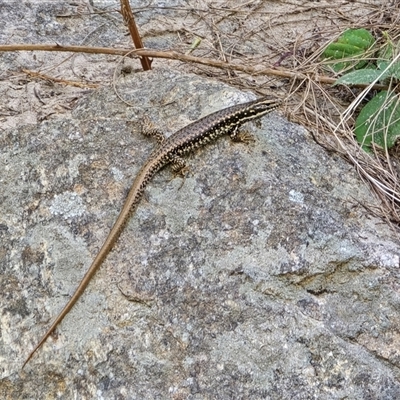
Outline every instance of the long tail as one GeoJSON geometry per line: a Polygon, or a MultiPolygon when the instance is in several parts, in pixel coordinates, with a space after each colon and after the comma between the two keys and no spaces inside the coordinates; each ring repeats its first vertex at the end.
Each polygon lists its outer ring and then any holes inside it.
{"type": "Polygon", "coordinates": [[[139,172],[132,186],[122,209],[117,219],[100,250],[75,291],[71,298],[56,318],[50,327],[46,332],[38,343],[31,352],[25,361],[22,367],[23,368],[31,358],[36,351],[40,348],[57,326],[69,312],[84,291],[93,276],[104,260],[123,230],[125,224],[141,200],[145,187],[157,171],[146,163],[139,172]]]}

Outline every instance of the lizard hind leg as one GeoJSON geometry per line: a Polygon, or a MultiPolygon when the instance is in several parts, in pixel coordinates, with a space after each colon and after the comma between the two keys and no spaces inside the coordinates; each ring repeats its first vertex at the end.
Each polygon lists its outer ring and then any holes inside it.
{"type": "Polygon", "coordinates": [[[181,189],[189,172],[189,167],[186,166],[185,162],[182,158],[178,156],[174,156],[172,160],[171,161],[171,168],[173,172],[173,179],[178,176],[182,178],[182,182],[178,189],[179,190],[181,189]]]}
{"type": "Polygon", "coordinates": [[[187,177],[186,176],[189,171],[189,169],[186,165],[185,161],[180,157],[175,155],[171,161],[171,168],[175,176],[187,177]]]}

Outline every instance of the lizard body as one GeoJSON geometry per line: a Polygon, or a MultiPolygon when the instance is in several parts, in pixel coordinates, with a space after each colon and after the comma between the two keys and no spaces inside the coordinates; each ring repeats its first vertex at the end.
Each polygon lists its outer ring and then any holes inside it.
{"type": "Polygon", "coordinates": [[[241,140],[245,139],[238,134],[238,127],[247,122],[259,118],[277,108],[282,101],[264,97],[260,99],[229,107],[206,116],[184,127],[166,139],[160,131],[153,128],[146,134],[155,136],[159,143],[158,147],[151,153],[146,163],[142,166],[135,179],[117,219],[100,250],[72,296],[38,343],[31,352],[24,363],[23,368],[71,309],[83,292],[93,276],[108,254],[124,228],[126,223],[140,202],[146,187],[156,173],[168,164],[172,164],[172,168],[176,172],[182,171],[185,167],[182,156],[213,141],[221,136],[229,134],[233,140],[241,140]]]}

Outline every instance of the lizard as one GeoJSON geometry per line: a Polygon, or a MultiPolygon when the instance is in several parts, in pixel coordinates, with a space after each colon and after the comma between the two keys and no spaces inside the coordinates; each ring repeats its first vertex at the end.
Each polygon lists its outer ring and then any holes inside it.
{"type": "Polygon", "coordinates": [[[255,100],[231,106],[208,115],[182,128],[166,138],[163,133],[152,124],[148,118],[144,118],[142,133],[156,138],[158,145],[138,172],[115,223],[112,227],[102,246],[72,296],[51,325],[27,357],[22,367],[26,365],[33,355],[43,344],[68,313],[82,294],[93,276],[105,259],[122,232],[125,225],[139,204],[147,186],[157,172],[167,165],[171,164],[173,172],[180,173],[186,169],[185,162],[181,157],[211,142],[224,135],[229,135],[233,141],[248,141],[249,136],[239,131],[240,126],[249,121],[258,119],[277,108],[283,102],[278,99],[271,99],[268,95],[255,100]]]}

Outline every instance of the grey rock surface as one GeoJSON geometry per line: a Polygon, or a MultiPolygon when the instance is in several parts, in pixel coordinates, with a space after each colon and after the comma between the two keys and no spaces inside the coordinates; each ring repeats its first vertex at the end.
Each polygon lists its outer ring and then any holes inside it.
{"type": "MultiPolygon", "coordinates": [[[[372,218],[361,205],[376,205],[377,201],[350,165],[319,147],[304,129],[288,122],[279,111],[244,127],[254,134],[255,142],[248,146],[223,139],[187,158],[191,172],[183,182],[166,168],[151,183],[142,202],[114,248],[75,307],[23,371],[22,363],[76,288],[114,222],[137,171],[155,146],[140,134],[140,124],[145,114],[168,134],[206,114],[255,97],[224,84],[158,66],[153,71],[120,77],[116,85],[119,95],[131,105],[122,102],[110,86],[94,90],[60,86],[5,74],[22,66],[33,69],[61,63],[61,78],[104,81],[112,76],[116,60],[102,56],[76,55],[70,60],[71,76],[67,76],[66,55],[23,52],[0,54],[0,189],[0,398],[161,399],[400,399],[400,330],[399,237],[383,221],[372,218]]],[[[1,42],[56,43],[126,46],[125,27],[112,15],[94,14],[86,18],[84,2],[0,2],[1,42]]],[[[185,2],[174,2],[180,9],[167,8],[154,19],[157,8],[144,10],[136,17],[149,31],[156,22],[185,28],[185,2]],[[180,11],[182,19],[177,23],[172,16],[180,11]]],[[[155,48],[178,38],[161,29],[151,39],[155,48]]],[[[229,18],[221,20],[229,34],[229,18]]]]}
{"type": "Polygon", "coordinates": [[[132,108],[121,102],[110,87],[98,90],[81,100],[70,117],[4,132],[2,142],[1,281],[2,290],[1,343],[2,389],[15,394],[78,396],[112,398],[293,398],[398,398],[400,394],[398,336],[399,316],[399,248],[394,234],[381,221],[370,218],[358,204],[375,200],[350,166],[317,146],[304,129],[287,122],[278,112],[262,119],[261,127],[246,126],[256,137],[254,145],[233,144],[226,138],[198,152],[187,161],[192,171],[183,183],[165,168],[150,185],[146,197],[124,231],[118,243],[77,305],[22,372],[22,361],[76,287],[114,221],[133,178],[151,150],[151,142],[139,135],[140,121],[145,114],[169,133],[208,113],[252,97],[227,86],[165,69],[126,77],[117,88],[122,97],[136,105],[132,108]]]}

